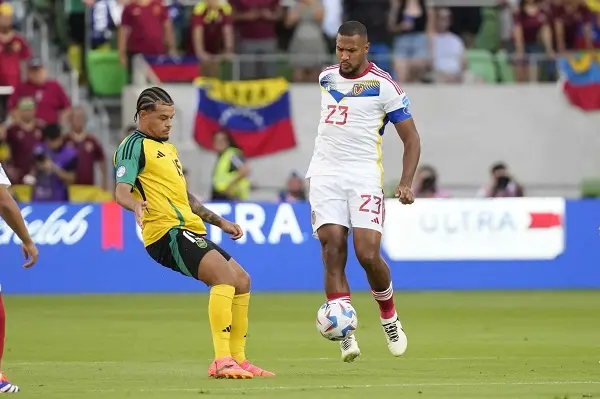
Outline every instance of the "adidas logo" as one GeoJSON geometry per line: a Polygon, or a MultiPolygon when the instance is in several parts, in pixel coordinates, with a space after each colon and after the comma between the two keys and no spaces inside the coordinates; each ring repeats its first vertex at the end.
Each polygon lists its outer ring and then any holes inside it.
{"type": "Polygon", "coordinates": [[[165,153],[164,155],[161,151],[158,151],[157,156],[157,158],[160,158],[165,157],[165,153]]]}
{"type": "Polygon", "coordinates": [[[379,220],[378,216],[377,218],[376,216],[375,218],[370,221],[377,224],[381,223],[379,221],[379,220]]]}
{"type": "Polygon", "coordinates": [[[227,326],[224,330],[223,328],[222,332],[226,332],[230,333],[231,331],[231,325],[227,326]]]}

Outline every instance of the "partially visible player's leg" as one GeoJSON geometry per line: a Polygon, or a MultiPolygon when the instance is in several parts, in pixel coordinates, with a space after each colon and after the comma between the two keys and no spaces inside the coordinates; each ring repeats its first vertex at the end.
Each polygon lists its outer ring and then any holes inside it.
{"type": "MultiPolygon", "coordinates": [[[[347,259],[347,243],[349,224],[348,204],[344,193],[339,184],[339,179],[332,177],[312,177],[310,183],[310,197],[313,231],[320,241],[322,252],[322,258],[325,268],[325,289],[327,300],[340,300],[351,301],[350,288],[346,277],[345,270],[347,259]]],[[[346,362],[352,362],[361,354],[355,337],[352,336],[340,343],[340,347],[342,354],[342,360],[346,362]]]]}
{"type": "Polygon", "coordinates": [[[380,317],[390,352],[395,356],[401,356],[407,349],[407,339],[394,305],[392,280],[389,267],[381,256],[380,249],[385,213],[383,192],[377,185],[370,187],[366,185],[362,191],[357,190],[355,194],[350,201],[350,210],[353,229],[353,241],[356,255],[359,262],[364,269],[371,288],[374,299],[378,302],[380,310],[380,317]]]}
{"type": "MultiPolygon", "coordinates": [[[[235,289],[235,293],[232,303],[232,319],[230,345],[231,353],[234,359],[240,366],[240,367],[256,376],[269,377],[276,375],[272,372],[268,371],[254,365],[246,357],[245,349],[247,337],[249,321],[248,316],[250,297],[250,290],[251,282],[249,274],[235,260],[225,253],[229,263],[236,274],[237,278],[235,289]]],[[[222,255],[225,252],[221,250],[222,255]]]]}
{"type": "Polygon", "coordinates": [[[5,329],[6,320],[5,315],[5,310],[1,293],[0,294],[0,374],[0,393],[15,393],[20,391],[19,387],[10,383],[4,374],[2,370],[2,359],[4,350],[5,336],[6,327],[5,329]]]}

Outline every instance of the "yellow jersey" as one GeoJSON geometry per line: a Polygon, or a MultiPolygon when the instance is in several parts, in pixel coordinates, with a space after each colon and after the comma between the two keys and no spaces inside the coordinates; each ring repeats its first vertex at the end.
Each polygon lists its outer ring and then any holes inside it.
{"type": "Polygon", "coordinates": [[[144,214],[142,234],[145,247],[154,243],[173,228],[183,228],[200,235],[206,234],[206,227],[201,218],[191,211],[187,194],[187,186],[183,173],[183,169],[178,157],[177,150],[172,144],[154,139],[137,130],[121,142],[113,158],[113,162],[116,169],[116,182],[130,185],[134,197],[139,200],[147,201],[147,208],[144,214]]]}

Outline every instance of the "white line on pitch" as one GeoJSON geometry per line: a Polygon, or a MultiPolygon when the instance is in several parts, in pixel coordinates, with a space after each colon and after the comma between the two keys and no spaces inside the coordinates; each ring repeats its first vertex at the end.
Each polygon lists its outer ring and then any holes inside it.
{"type": "MultiPolygon", "coordinates": [[[[386,384],[365,384],[331,385],[277,386],[251,387],[213,388],[160,388],[133,390],[128,391],[133,392],[227,392],[263,391],[326,390],[351,389],[392,388],[402,388],[467,387],[506,386],[557,386],[580,385],[599,385],[600,381],[517,381],[513,382],[480,382],[438,383],[434,382],[428,383],[408,383],[386,384]]],[[[87,392],[106,393],[113,392],[126,392],[129,390],[102,389],[86,391],[87,392]]]]}
{"type": "MultiPolygon", "coordinates": [[[[79,365],[83,366],[88,365],[93,366],[97,365],[140,364],[178,364],[176,363],[185,364],[201,362],[209,362],[215,359],[207,359],[189,360],[176,360],[170,361],[166,360],[154,361],[70,361],[22,361],[10,362],[10,364],[18,366],[28,366],[75,365],[79,365]]],[[[406,357],[407,360],[432,361],[466,361],[489,360],[500,360],[500,357],[433,357],[406,357]]],[[[297,362],[326,361],[339,362],[339,357],[319,357],[317,358],[276,358],[271,360],[279,362],[297,362]]],[[[368,358],[367,361],[378,361],[388,359],[379,357],[377,358],[368,358]]]]}

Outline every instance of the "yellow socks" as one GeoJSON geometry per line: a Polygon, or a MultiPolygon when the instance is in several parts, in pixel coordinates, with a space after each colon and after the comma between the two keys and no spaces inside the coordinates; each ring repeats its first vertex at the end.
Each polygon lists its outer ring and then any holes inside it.
{"type": "Polygon", "coordinates": [[[250,293],[246,293],[233,296],[232,309],[232,326],[230,340],[230,346],[231,354],[236,361],[236,362],[241,363],[246,360],[245,351],[246,339],[248,328],[248,312],[250,296],[250,293]]]}
{"type": "Polygon", "coordinates": [[[215,353],[215,359],[231,356],[230,344],[232,317],[232,303],[235,292],[235,287],[227,285],[215,285],[210,290],[209,307],[208,305],[209,319],[215,353]]]}

